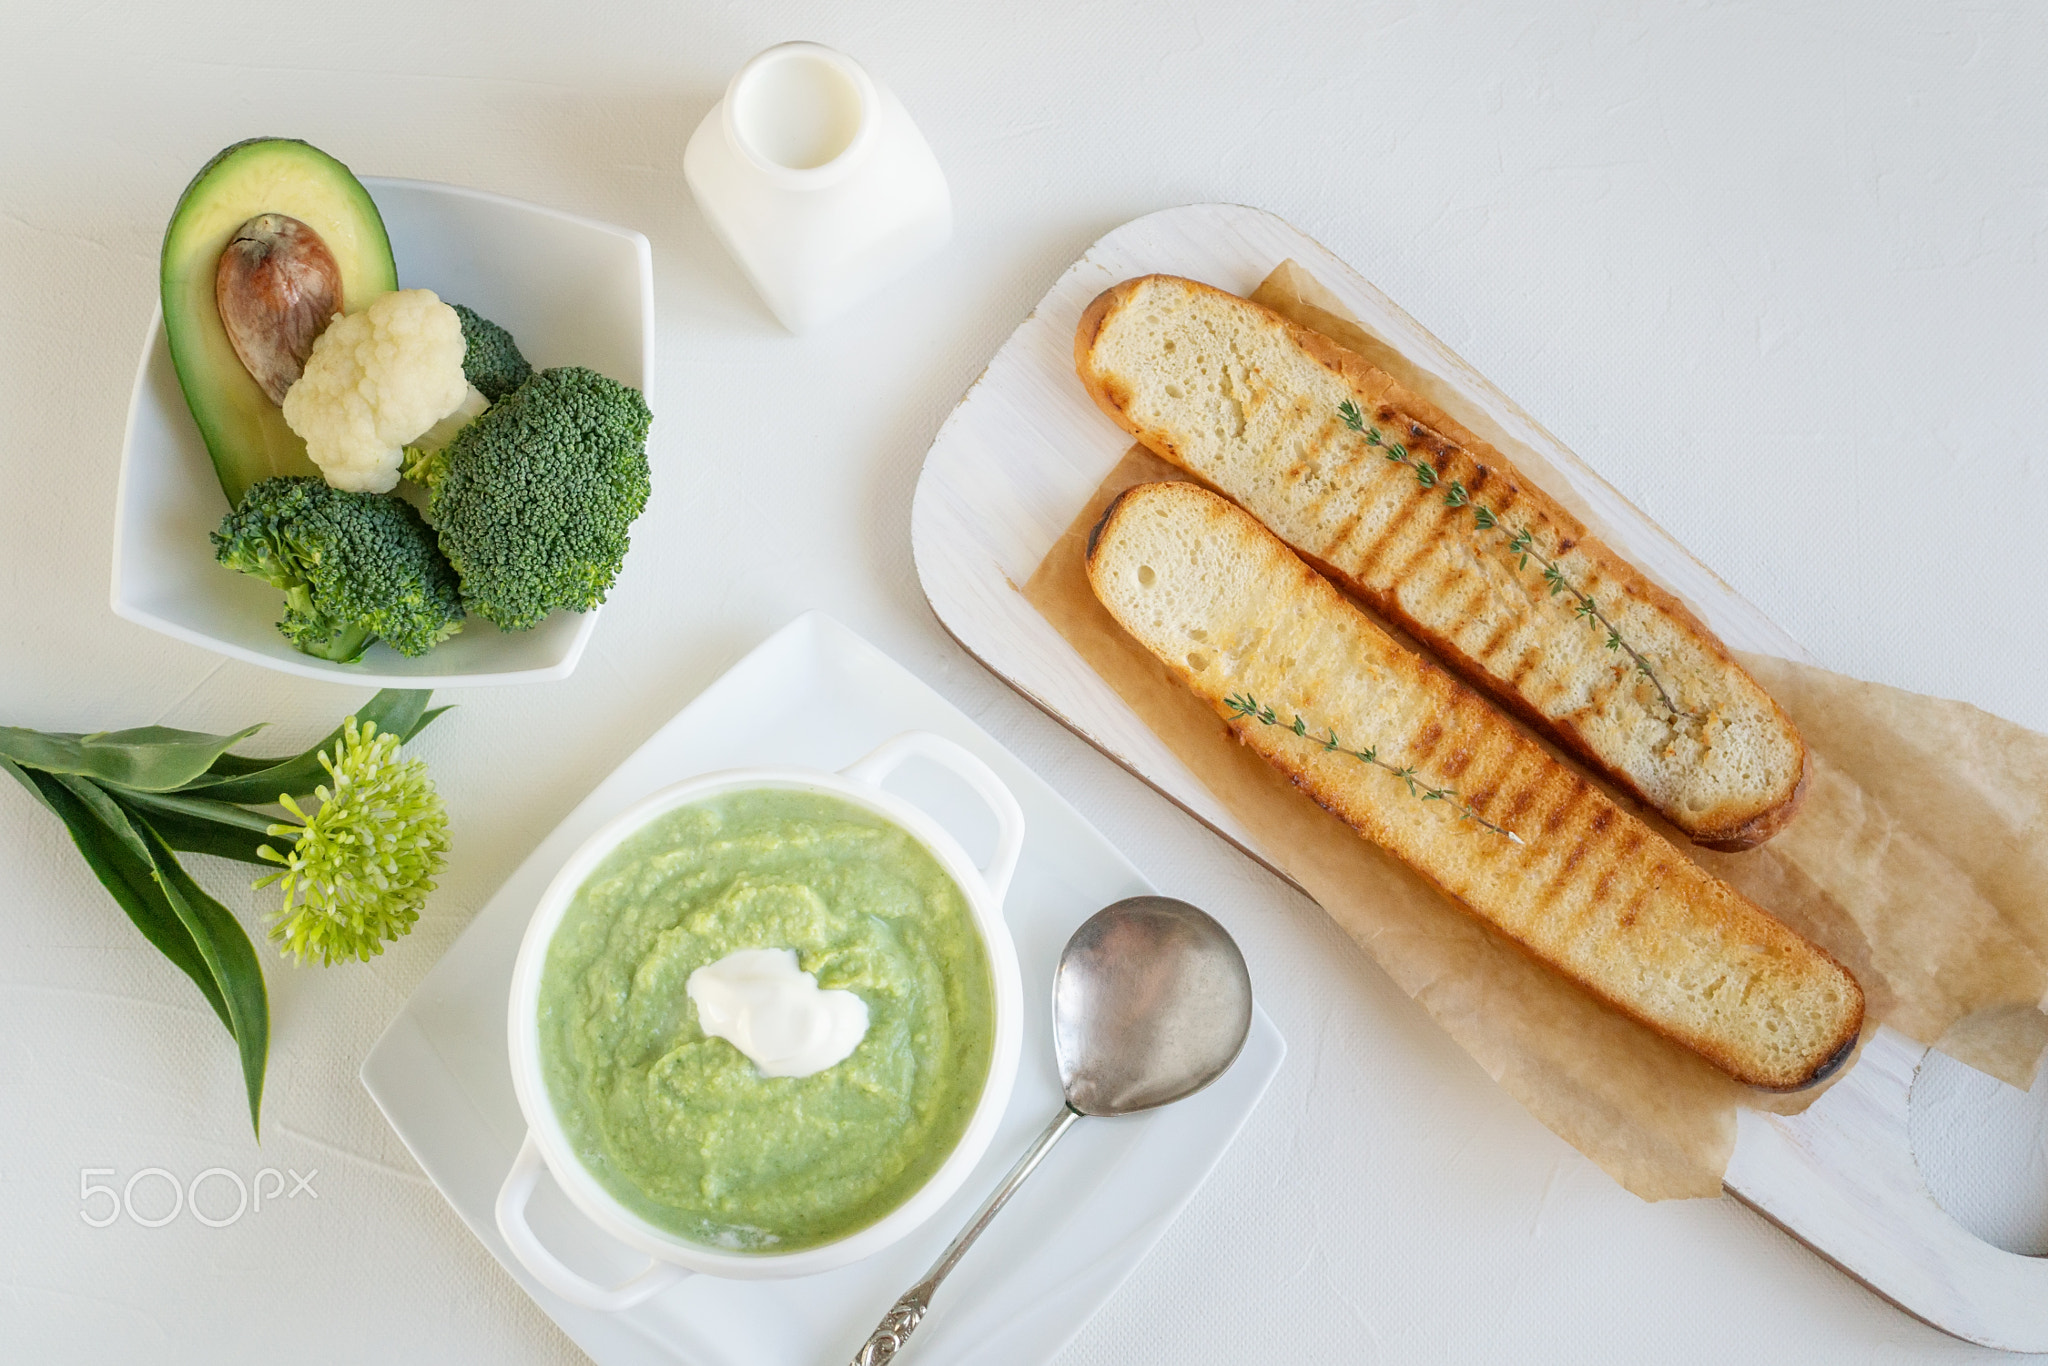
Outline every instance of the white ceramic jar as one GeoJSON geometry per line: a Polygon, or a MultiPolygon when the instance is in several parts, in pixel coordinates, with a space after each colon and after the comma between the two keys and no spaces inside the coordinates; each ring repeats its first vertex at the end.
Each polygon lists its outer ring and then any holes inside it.
{"type": "Polygon", "coordinates": [[[831,1270],[880,1250],[911,1232],[949,1200],[984,1154],[1013,1089],[1021,1049],[1022,1007],[1019,964],[1001,909],[1023,844],[1023,815],[1013,795],[986,764],[956,743],[926,731],[900,734],[839,773],[792,768],[751,768],[707,774],[664,789],[635,804],[595,833],[560,869],[537,905],[515,963],[509,999],[509,1045],[515,1092],[529,1130],[496,1201],[496,1223],[515,1257],[547,1288],[578,1306],[605,1311],[628,1309],[693,1272],[734,1279],[787,1278],[831,1270]],[[979,1101],[955,1147],[922,1188],[883,1218],[836,1241],[788,1253],[733,1253],[706,1247],[657,1227],[622,1205],[577,1159],[549,1098],[540,1065],[538,997],[547,948],[576,892],[602,859],[627,837],[667,811],[724,793],[764,788],[825,793],[861,806],[905,830],[930,851],[963,892],[985,946],[993,983],[995,1024],[990,1069],[979,1101]],[[551,1175],[581,1213],[603,1232],[652,1259],[646,1270],[616,1286],[599,1286],[568,1267],[541,1243],[527,1221],[526,1208],[544,1171],[551,1175]],[[996,848],[986,866],[977,867],[953,837],[926,812],[881,788],[891,773],[914,756],[937,762],[965,780],[996,816],[996,848]]]}
{"type": "Polygon", "coordinates": [[[846,55],[815,43],[793,42],[766,49],[742,67],[688,142],[684,163],[686,181],[711,227],[780,322],[797,333],[824,323],[944,246],[952,232],[952,208],[947,182],[931,150],[900,101],[846,55]]]}

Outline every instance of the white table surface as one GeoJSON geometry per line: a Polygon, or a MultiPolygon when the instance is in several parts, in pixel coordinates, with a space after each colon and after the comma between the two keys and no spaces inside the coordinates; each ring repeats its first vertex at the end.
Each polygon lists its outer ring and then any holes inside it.
{"type": "MultiPolygon", "coordinates": [[[[1555,5],[1473,4],[582,4],[359,3],[295,32],[291,7],[3,4],[0,37],[0,722],[59,729],[276,720],[280,745],[313,738],[364,696],[217,659],[115,619],[105,603],[115,461],[164,220],[185,180],[218,146],[259,133],[304,136],[366,173],[462,182],[640,228],[653,240],[658,313],[654,499],[583,667],[563,684],[446,694],[462,706],[422,739],[454,817],[452,864],[418,931],[374,963],[320,971],[268,963],[275,1029],[262,1147],[249,1137],[229,1042],[192,987],[138,938],[40,807],[0,784],[0,1356],[11,1361],[574,1361],[579,1355],[459,1226],[354,1080],[365,1049],[491,890],[597,779],[743,651],[804,608],[824,607],[928,679],[1046,776],[1165,889],[1205,904],[1235,930],[1292,1054],[1260,1114],[1156,1254],[1065,1354],[1066,1366],[1203,1361],[1995,1360],[1888,1307],[1732,1201],[1642,1206],[1525,1115],[1308,904],[1021,701],[952,646],[924,606],[909,559],[909,500],[925,444],[983,362],[1062,268],[1112,225],[1167,204],[1220,198],[1270,207],[1334,248],[1481,368],[1835,669],[1976,703],[2048,729],[2041,528],[2047,527],[2048,15],[2030,4],[1555,5]],[[960,220],[953,247],[918,279],[813,337],[784,335],[716,245],[682,185],[684,139],[746,56],[791,36],[842,46],[905,99],[950,175],[960,220]],[[225,1227],[83,1223],[80,1171],[317,1169],[313,1189],[225,1227]]],[[[210,886],[238,886],[242,867],[193,860],[210,886]]]]}

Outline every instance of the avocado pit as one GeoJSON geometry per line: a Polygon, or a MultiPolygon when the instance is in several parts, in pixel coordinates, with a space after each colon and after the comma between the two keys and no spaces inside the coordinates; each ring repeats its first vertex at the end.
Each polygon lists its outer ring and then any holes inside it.
{"type": "Polygon", "coordinates": [[[279,404],[300,375],[316,339],[344,305],[340,268],[319,233],[302,221],[280,213],[262,213],[245,221],[235,232],[217,262],[215,297],[220,320],[238,359],[274,404],[279,404]]]}

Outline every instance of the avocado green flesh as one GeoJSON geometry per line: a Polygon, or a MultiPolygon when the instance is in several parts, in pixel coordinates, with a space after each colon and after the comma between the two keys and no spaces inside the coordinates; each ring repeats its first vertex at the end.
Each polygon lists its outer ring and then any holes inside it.
{"type": "Polygon", "coordinates": [[[838,797],[800,790],[762,789],[720,796],[658,816],[607,856],[577,891],[547,949],[537,1001],[541,1070],[553,1108],[582,1165],[625,1206],[659,1228],[718,1250],[780,1253],[833,1241],[879,1220],[921,1188],[955,1148],[981,1098],[993,1055],[995,994],[986,949],[963,892],[929,851],[905,831],[838,797]],[[869,1008],[868,1031],[849,1058],[808,1077],[764,1077],[730,1041],[704,1034],[686,988],[690,973],[741,949],[793,949],[821,988],[852,990],[869,1008]]]}
{"type": "Polygon", "coordinates": [[[222,325],[215,300],[217,261],[238,228],[251,217],[268,212],[282,213],[307,224],[322,238],[339,267],[345,312],[355,313],[398,285],[387,233],[373,199],[343,164],[301,141],[257,138],[231,146],[212,158],[185,190],[166,230],[161,261],[162,313],[167,340],[181,386],[230,505],[251,485],[273,475],[317,475],[303,444],[244,367],[222,325]]]}

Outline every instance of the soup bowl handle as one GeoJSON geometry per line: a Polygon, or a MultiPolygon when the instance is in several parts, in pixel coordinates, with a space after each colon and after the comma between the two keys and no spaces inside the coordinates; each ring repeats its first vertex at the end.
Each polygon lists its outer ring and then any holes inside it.
{"type": "Polygon", "coordinates": [[[983,760],[952,740],[928,731],[913,730],[897,735],[841,771],[843,777],[879,789],[888,776],[910,758],[921,757],[941,765],[967,782],[995,816],[998,824],[997,842],[989,861],[978,870],[999,907],[1005,897],[1021,853],[1025,825],[1021,808],[1010,790],[983,760]]]}
{"type": "Polygon", "coordinates": [[[571,1270],[543,1246],[525,1219],[526,1208],[546,1165],[530,1130],[496,1200],[496,1223],[514,1256],[542,1285],[573,1304],[593,1310],[614,1312],[632,1308],[693,1273],[684,1267],[653,1259],[644,1271],[615,1287],[601,1287],[571,1270]]]}

